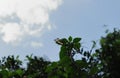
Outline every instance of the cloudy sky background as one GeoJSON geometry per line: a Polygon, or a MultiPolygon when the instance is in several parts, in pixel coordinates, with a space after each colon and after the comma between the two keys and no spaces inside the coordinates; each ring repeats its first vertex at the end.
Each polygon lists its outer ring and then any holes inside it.
{"type": "MultiPolygon", "coordinates": [[[[100,37],[104,35],[104,31],[107,29],[111,29],[115,27],[120,28],[120,4],[119,6],[120,1],[118,0],[68,0],[0,0],[0,53],[1,51],[0,57],[14,54],[15,55],[20,55],[21,58],[23,58],[27,55],[33,54],[34,55],[46,57],[47,56],[51,61],[60,59],[58,55],[59,51],[59,46],[55,44],[54,39],[59,38],[67,37],[69,36],[78,37],[82,37],[82,44],[88,49],[91,44],[91,41],[94,40],[99,41],[100,37]],[[105,28],[104,25],[108,25],[105,28]]],[[[77,55],[76,58],[78,57],[77,55]]]]}

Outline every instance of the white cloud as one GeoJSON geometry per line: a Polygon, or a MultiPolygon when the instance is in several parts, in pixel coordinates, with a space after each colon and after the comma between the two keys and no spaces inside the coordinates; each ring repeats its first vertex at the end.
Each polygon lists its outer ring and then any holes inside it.
{"type": "Polygon", "coordinates": [[[45,30],[51,30],[51,28],[52,28],[49,20],[50,12],[52,12],[52,11],[57,9],[60,4],[61,4],[62,0],[0,0],[0,34],[2,34],[1,37],[2,38],[4,42],[9,43],[14,43],[15,41],[19,41],[23,39],[26,36],[34,36],[40,34],[38,35],[42,35],[41,33],[45,30]]]}
{"type": "Polygon", "coordinates": [[[23,34],[20,27],[17,23],[6,23],[8,24],[3,25],[5,24],[0,24],[0,26],[2,29],[0,31],[2,34],[2,39],[7,43],[11,42],[18,41],[22,38],[21,37],[23,34]]]}

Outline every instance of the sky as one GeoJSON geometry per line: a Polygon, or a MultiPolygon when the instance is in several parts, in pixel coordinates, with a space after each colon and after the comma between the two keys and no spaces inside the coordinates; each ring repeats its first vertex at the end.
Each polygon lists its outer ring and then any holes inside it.
{"type": "MultiPolygon", "coordinates": [[[[32,54],[38,56],[43,57],[52,61],[56,61],[59,60],[59,56],[60,46],[56,44],[55,45],[54,39],[59,38],[68,38],[69,36],[76,37],[81,37],[82,41],[81,42],[86,49],[89,49],[92,43],[91,41],[94,40],[98,42],[99,44],[99,39],[103,36],[105,35],[105,30],[108,29],[112,30],[114,28],[120,28],[120,0],[70,0],[0,0],[0,53],[1,51],[0,57],[11,55],[19,55],[21,59],[24,59],[26,55],[30,55],[32,54]],[[107,26],[105,28],[104,24],[105,25],[107,26]]],[[[78,57],[80,56],[76,56],[76,58],[78,57]]]]}

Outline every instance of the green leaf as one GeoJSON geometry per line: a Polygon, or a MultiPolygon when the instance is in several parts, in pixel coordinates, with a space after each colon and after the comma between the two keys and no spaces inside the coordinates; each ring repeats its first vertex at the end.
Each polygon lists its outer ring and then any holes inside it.
{"type": "Polygon", "coordinates": [[[80,43],[75,43],[74,46],[75,51],[76,50],[80,49],[81,45],[80,43]]]}
{"type": "Polygon", "coordinates": [[[72,38],[71,35],[68,39],[71,43],[72,39],[72,38]]]}
{"type": "Polygon", "coordinates": [[[73,41],[73,43],[77,43],[82,39],[80,38],[75,38],[73,41]]]}

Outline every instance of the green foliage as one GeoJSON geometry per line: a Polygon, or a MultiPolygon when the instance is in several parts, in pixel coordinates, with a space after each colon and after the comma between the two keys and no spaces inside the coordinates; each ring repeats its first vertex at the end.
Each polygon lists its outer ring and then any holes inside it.
{"type": "Polygon", "coordinates": [[[100,52],[101,54],[101,59],[100,59],[103,65],[104,76],[106,76],[104,77],[108,76],[108,78],[116,78],[120,77],[120,72],[119,68],[120,64],[120,30],[113,29],[115,30],[113,32],[109,32],[106,36],[107,37],[102,37],[100,42],[101,46],[100,52]]]}
{"type": "Polygon", "coordinates": [[[26,56],[27,60],[28,60],[27,67],[28,68],[23,68],[21,67],[22,63],[22,61],[20,61],[18,55],[16,58],[12,55],[13,56],[8,56],[7,58],[5,57],[1,59],[3,60],[0,60],[0,78],[22,78],[26,76],[26,77],[31,78],[40,78],[38,77],[43,78],[47,78],[47,73],[45,71],[47,66],[50,62],[49,61],[45,61],[43,58],[39,58],[35,56],[34,57],[30,56],[26,56]]]}
{"type": "Polygon", "coordinates": [[[0,69],[1,69],[0,73],[2,77],[0,78],[4,77],[3,78],[15,77],[19,78],[22,77],[23,71],[23,70],[20,66],[22,65],[22,61],[19,60],[19,56],[16,57],[16,58],[13,56],[9,56],[6,58],[5,56],[0,62],[0,69]]]}
{"type": "Polygon", "coordinates": [[[115,30],[112,32],[107,33],[107,35],[106,36],[101,38],[100,41],[100,45],[101,47],[97,49],[95,49],[96,45],[96,42],[92,40],[93,44],[90,50],[85,51],[82,46],[81,42],[81,38],[78,37],[74,38],[70,36],[71,37],[60,39],[58,38],[54,41],[60,46],[61,46],[59,54],[59,61],[53,62],[47,61],[42,58],[43,57],[31,56],[26,56],[27,62],[27,67],[25,68],[22,67],[22,62],[23,61],[19,60],[19,56],[16,57],[12,55],[13,56],[3,57],[0,61],[0,78],[119,78],[120,76],[120,72],[119,68],[120,64],[120,30],[113,29],[115,30]],[[79,54],[81,57],[77,60],[73,57],[77,54],[79,54]]]}
{"type": "Polygon", "coordinates": [[[98,71],[98,68],[94,66],[98,63],[94,61],[92,61],[96,58],[92,59],[91,60],[92,56],[93,55],[89,52],[91,51],[83,51],[83,48],[81,46],[81,42],[80,44],[81,38],[72,38],[71,36],[67,39],[63,38],[56,41],[60,41],[59,42],[64,44],[60,45],[62,44],[57,44],[61,46],[60,52],[59,56],[60,54],[60,59],[57,63],[51,63],[51,64],[47,69],[50,71],[46,71],[49,73],[49,76],[47,77],[52,78],[55,76],[57,78],[61,77],[64,78],[83,78],[94,77],[92,76],[97,75],[98,71]],[[75,54],[79,54],[83,56],[85,56],[80,60],[75,60],[74,57],[75,54]],[[59,71],[62,74],[58,74],[59,71]],[[94,63],[93,65],[91,64],[94,63]],[[51,70],[56,70],[54,71],[51,70]],[[55,66],[53,65],[55,64],[55,66]]]}
{"type": "Polygon", "coordinates": [[[40,78],[38,77],[43,78],[47,78],[47,73],[45,72],[47,65],[51,62],[47,61],[46,61],[42,58],[38,58],[37,56],[31,57],[33,56],[26,56],[28,60],[27,66],[27,70],[25,71],[25,75],[27,75],[29,77],[36,78],[40,78]]]}

